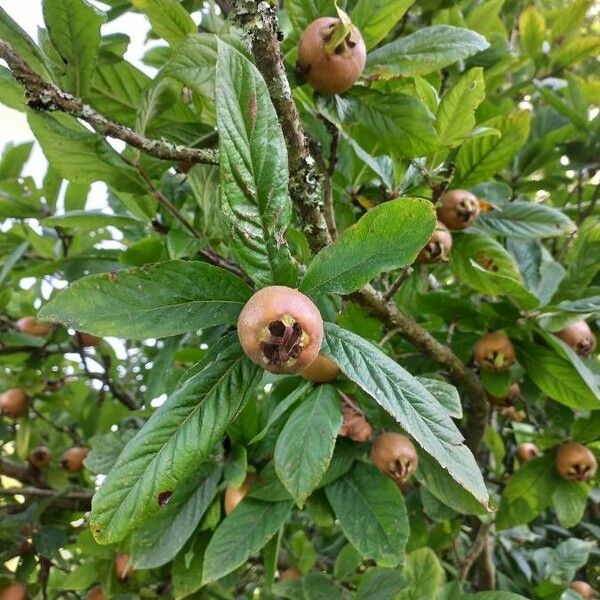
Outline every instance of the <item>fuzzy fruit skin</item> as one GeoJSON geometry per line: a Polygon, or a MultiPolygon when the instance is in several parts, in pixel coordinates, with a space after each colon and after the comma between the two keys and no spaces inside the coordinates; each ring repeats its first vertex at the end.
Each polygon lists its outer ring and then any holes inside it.
{"type": "Polygon", "coordinates": [[[51,332],[53,328],[52,324],[39,321],[32,316],[20,318],[15,324],[15,328],[19,331],[26,334],[36,336],[46,336],[51,332]]]}
{"type": "Polygon", "coordinates": [[[576,592],[586,600],[592,600],[596,598],[596,594],[594,590],[589,583],[584,581],[576,580],[570,584],[570,588],[576,592]]]}
{"type": "Polygon", "coordinates": [[[235,509],[245,496],[256,479],[256,473],[248,473],[242,485],[238,488],[232,486],[228,486],[225,493],[224,506],[226,515],[228,515],[235,509]]]}
{"type": "Polygon", "coordinates": [[[405,483],[414,473],[418,466],[418,456],[415,448],[411,441],[405,436],[400,434],[390,432],[386,432],[378,436],[374,442],[371,451],[371,459],[374,465],[385,475],[398,484],[405,483]]]}
{"type": "Polygon", "coordinates": [[[556,456],[556,467],[559,474],[562,478],[568,481],[575,482],[587,481],[593,477],[597,470],[597,462],[595,456],[588,448],[581,444],[574,442],[568,442],[561,445],[558,450],[556,456]]]}
{"type": "Polygon", "coordinates": [[[540,451],[538,447],[534,444],[530,442],[525,442],[518,446],[516,455],[518,460],[522,465],[536,458],[540,455],[540,451]]]}
{"type": "Polygon", "coordinates": [[[340,375],[340,368],[331,360],[319,354],[309,366],[301,372],[302,377],[310,382],[321,383],[332,382],[340,375]]]}
{"type": "Polygon", "coordinates": [[[26,589],[20,582],[14,582],[0,590],[0,600],[26,600],[27,596],[26,589]]]}
{"type": "Polygon", "coordinates": [[[76,332],[74,339],[76,345],[82,348],[96,347],[103,340],[98,337],[88,333],[82,332],[76,332]]]}
{"type": "Polygon", "coordinates": [[[437,209],[437,213],[438,219],[444,223],[450,230],[460,230],[465,229],[474,223],[477,219],[480,211],[478,198],[470,192],[465,190],[453,190],[444,193],[440,199],[437,209]]]}
{"type": "Polygon", "coordinates": [[[586,357],[593,353],[596,348],[597,342],[596,338],[586,321],[580,320],[569,325],[555,334],[574,350],[579,356],[586,357]]]}
{"type": "Polygon", "coordinates": [[[442,223],[438,221],[436,228],[427,244],[421,250],[417,256],[415,262],[419,264],[432,264],[438,262],[446,262],[452,247],[452,235],[446,226],[442,223]]]}
{"type": "Polygon", "coordinates": [[[52,454],[50,450],[45,446],[40,446],[33,449],[30,453],[28,459],[31,465],[39,469],[43,469],[49,465],[52,459],[52,454]]]}
{"type": "Polygon", "coordinates": [[[474,356],[475,360],[482,370],[497,373],[505,371],[515,362],[515,352],[514,347],[507,336],[501,333],[495,332],[484,335],[480,338],[476,344],[474,350],[474,356]]]}
{"type": "Polygon", "coordinates": [[[347,41],[343,42],[344,52],[330,54],[324,49],[333,29],[340,20],[332,17],[321,17],[309,24],[302,34],[299,43],[297,64],[310,86],[322,94],[338,94],[348,89],[356,82],[363,70],[366,62],[366,47],[360,31],[353,25],[349,37],[351,48],[347,41]]]}
{"type": "Polygon", "coordinates": [[[105,596],[101,586],[97,585],[90,589],[86,597],[87,600],[106,600],[106,596],[105,596]]]}
{"type": "Polygon", "coordinates": [[[130,556],[125,553],[117,553],[115,556],[114,563],[115,575],[120,581],[124,581],[130,578],[134,573],[134,571],[130,564],[130,556]]]}
{"type": "Polygon", "coordinates": [[[83,470],[83,461],[89,453],[89,449],[84,447],[72,447],[64,452],[61,459],[61,465],[64,470],[74,473],[83,470]]]}
{"type": "Polygon", "coordinates": [[[257,291],[244,306],[238,318],[237,327],[240,342],[245,352],[251,360],[266,370],[273,373],[301,373],[317,356],[321,347],[323,338],[323,320],[317,307],[308,297],[295,289],[283,286],[270,286],[257,291]],[[300,336],[295,347],[296,355],[291,355],[285,360],[269,358],[264,354],[266,343],[270,338],[269,326],[283,326],[284,320],[286,325],[299,327],[300,336]]]}
{"type": "Polygon", "coordinates": [[[495,396],[486,391],[486,398],[491,405],[495,407],[506,407],[512,405],[515,399],[519,397],[521,392],[519,384],[515,382],[510,387],[506,395],[502,396],[495,396]]]}
{"type": "Polygon", "coordinates": [[[29,397],[22,388],[12,388],[0,395],[0,414],[8,416],[14,419],[17,419],[23,416],[27,413],[29,404],[29,397]]]}
{"type": "Polygon", "coordinates": [[[284,581],[297,580],[302,578],[302,573],[298,569],[294,567],[290,567],[282,572],[279,577],[279,581],[284,581]]]}

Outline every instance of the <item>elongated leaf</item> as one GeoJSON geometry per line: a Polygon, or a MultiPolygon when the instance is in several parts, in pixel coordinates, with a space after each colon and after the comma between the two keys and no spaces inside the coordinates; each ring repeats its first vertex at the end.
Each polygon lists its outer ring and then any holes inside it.
{"type": "Polygon", "coordinates": [[[367,62],[367,71],[381,73],[385,75],[399,74],[407,76],[424,75],[448,66],[459,60],[463,60],[487,48],[489,45],[485,38],[477,33],[467,29],[445,25],[435,25],[420,29],[414,33],[396,40],[375,50],[369,54],[367,62]]]}
{"type": "Polygon", "coordinates": [[[475,126],[475,110],[485,97],[485,87],[482,68],[476,67],[464,74],[442,97],[437,112],[436,126],[441,143],[450,147],[458,145],[465,139],[475,126]]]}
{"type": "Polygon", "coordinates": [[[398,600],[419,600],[427,598],[435,598],[437,592],[445,580],[444,568],[436,554],[430,547],[424,547],[416,550],[407,555],[406,562],[403,572],[407,583],[407,589],[402,590],[398,596],[398,600]]]}
{"type": "Polygon", "coordinates": [[[531,114],[527,111],[520,111],[501,117],[497,117],[485,122],[482,126],[499,130],[502,136],[489,135],[469,139],[462,144],[456,158],[456,170],[453,181],[453,186],[459,188],[468,188],[487,179],[509,164],[519,149],[523,146],[529,135],[531,114]]]}
{"type": "Polygon", "coordinates": [[[366,45],[369,50],[377,45],[395,26],[415,0],[359,0],[353,10],[351,16],[352,22],[361,32],[366,45]]]}
{"type": "Polygon", "coordinates": [[[557,485],[552,496],[552,504],[555,508],[558,519],[561,525],[566,528],[571,528],[576,526],[582,519],[587,505],[589,490],[587,485],[580,483],[576,484],[563,480],[557,482],[557,485]]]}
{"type": "Polygon", "coordinates": [[[43,5],[44,19],[52,44],[60,56],[64,64],[63,84],[67,90],[79,97],[86,95],[89,89],[92,75],[96,61],[96,56],[100,43],[100,29],[106,17],[85,0],[44,0],[43,5]]]}
{"type": "Polygon", "coordinates": [[[135,8],[146,14],[150,22],[155,33],[166,41],[172,46],[178,45],[186,35],[196,32],[196,27],[194,21],[179,0],[132,0],[132,3],[135,8]]]}
{"type": "Polygon", "coordinates": [[[520,45],[523,53],[532,57],[536,57],[542,53],[546,30],[546,26],[545,19],[541,12],[534,6],[529,6],[520,13],[519,21],[520,45]]]}
{"type": "Polygon", "coordinates": [[[393,567],[402,563],[409,530],[409,524],[406,508],[402,494],[395,484],[370,465],[358,462],[350,473],[324,489],[345,535],[365,559],[373,559],[381,566],[393,567]]]}
{"type": "Polygon", "coordinates": [[[0,65],[0,102],[8,107],[22,112],[26,109],[24,88],[14,79],[10,71],[5,67],[0,65]]]}
{"type": "Polygon", "coordinates": [[[134,568],[147,569],[156,568],[172,560],[182,548],[192,534],[216,495],[218,483],[221,477],[221,468],[215,468],[207,477],[207,470],[201,471],[194,475],[183,485],[175,491],[172,496],[158,514],[135,531],[132,537],[133,563],[134,568]]]}
{"type": "Polygon", "coordinates": [[[179,261],[175,260],[136,268],[114,274],[103,273],[86,277],[75,282],[67,289],[60,293],[41,309],[39,318],[68,325],[76,329],[102,336],[116,336],[143,339],[153,337],[159,338],[196,330],[200,328],[225,323],[234,323],[241,309],[251,294],[251,290],[235,275],[206,263],[179,261]]]}
{"type": "Polygon", "coordinates": [[[300,287],[303,292],[313,295],[319,295],[331,292],[342,294],[348,294],[358,289],[381,272],[395,269],[412,263],[419,251],[428,241],[435,228],[435,215],[432,203],[428,201],[406,198],[401,198],[383,204],[369,211],[354,225],[346,229],[334,243],[320,251],[310,264],[300,287]]]}
{"type": "Polygon", "coordinates": [[[125,215],[113,215],[100,211],[77,210],[47,218],[42,221],[45,226],[53,227],[57,226],[65,228],[80,228],[88,230],[93,230],[108,226],[122,227],[133,226],[142,226],[146,223],[125,215]]]}
{"type": "Polygon", "coordinates": [[[416,377],[417,380],[425,387],[453,418],[462,418],[463,414],[460,397],[457,389],[452,385],[442,380],[425,377],[416,377]]]}
{"type": "Polygon", "coordinates": [[[516,201],[502,206],[497,210],[482,213],[477,220],[477,227],[489,233],[523,239],[537,239],[560,236],[575,230],[576,226],[565,214],[558,210],[544,205],[530,202],[516,201]]]}
{"type": "Polygon", "coordinates": [[[282,132],[264,80],[254,65],[234,48],[218,40],[217,78],[220,100],[217,104],[217,117],[219,132],[221,195],[224,213],[233,236],[232,246],[238,259],[247,272],[260,284],[281,283],[292,283],[295,277],[289,266],[291,261],[290,254],[284,239],[285,231],[291,220],[291,202],[287,191],[288,179],[287,154],[282,132]]]}
{"type": "Polygon", "coordinates": [[[207,458],[229,424],[242,410],[262,373],[244,354],[233,333],[223,338],[204,363],[204,368],[181,385],[177,390],[152,416],[137,435],[125,448],[105,481],[92,499],[91,530],[98,542],[104,544],[119,541],[160,510],[165,498],[185,482],[207,458]]]}
{"type": "Polygon", "coordinates": [[[313,391],[293,412],[277,439],[274,456],[274,464],[278,476],[297,503],[301,505],[317,486],[327,470],[333,454],[337,435],[342,425],[342,416],[339,397],[336,388],[330,385],[317,386],[313,391]]]}
{"type": "Polygon", "coordinates": [[[251,556],[255,554],[275,535],[290,513],[291,505],[290,501],[278,502],[269,502],[248,498],[243,500],[229,516],[218,527],[207,548],[204,559],[203,582],[207,583],[218,580],[246,562],[251,556]]]}
{"type": "Polygon", "coordinates": [[[447,470],[451,477],[483,505],[487,506],[489,498],[481,473],[473,456],[464,444],[463,437],[447,413],[424,387],[406,371],[376,347],[359,336],[330,323],[325,323],[325,338],[321,352],[336,362],[344,374],[362,388],[408,432],[422,448],[447,470]]]}

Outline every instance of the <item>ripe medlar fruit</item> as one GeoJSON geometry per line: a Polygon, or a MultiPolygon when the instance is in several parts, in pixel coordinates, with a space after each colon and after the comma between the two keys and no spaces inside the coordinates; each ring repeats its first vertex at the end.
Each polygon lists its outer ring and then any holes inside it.
{"type": "Polygon", "coordinates": [[[589,583],[580,580],[576,580],[570,583],[570,588],[576,592],[585,600],[592,600],[596,598],[596,594],[594,590],[589,583]]]}
{"type": "Polygon", "coordinates": [[[580,320],[569,325],[555,334],[574,350],[579,356],[586,357],[593,353],[596,347],[596,338],[586,321],[580,320]]]}
{"type": "Polygon", "coordinates": [[[444,262],[448,260],[448,256],[452,246],[452,237],[450,232],[444,224],[438,221],[436,228],[429,241],[420,251],[416,258],[416,262],[420,264],[430,264],[438,262],[444,262]]]}
{"type": "Polygon", "coordinates": [[[273,373],[298,373],[302,371],[315,360],[321,347],[323,336],[323,322],[319,310],[309,298],[297,290],[283,286],[270,286],[260,290],[253,295],[243,308],[238,318],[237,327],[240,342],[245,352],[251,360],[266,370],[273,373]]]}
{"type": "Polygon", "coordinates": [[[595,475],[597,468],[597,462],[593,453],[584,445],[574,442],[566,442],[559,447],[556,456],[556,467],[559,474],[563,479],[573,482],[580,482],[589,480],[595,475]]]}
{"type": "Polygon", "coordinates": [[[100,585],[97,585],[90,589],[86,597],[87,600],[106,600],[106,597],[100,585]]]}
{"type": "Polygon", "coordinates": [[[465,190],[454,190],[444,193],[441,197],[437,209],[437,217],[441,221],[451,230],[461,230],[467,228],[475,222],[478,216],[480,211],[478,198],[470,192],[465,190]]]}
{"type": "Polygon", "coordinates": [[[19,388],[12,388],[0,395],[0,414],[6,415],[14,419],[17,419],[23,416],[27,413],[29,404],[29,397],[23,389],[19,388]]]}
{"type": "Polygon", "coordinates": [[[486,397],[488,401],[492,406],[499,407],[506,407],[511,405],[515,402],[513,401],[520,396],[520,388],[519,384],[515,382],[509,388],[506,394],[501,396],[496,396],[486,391],[486,397]]]}
{"type": "Polygon", "coordinates": [[[522,410],[518,410],[513,406],[509,406],[500,410],[502,415],[507,418],[511,421],[520,423],[524,421],[527,417],[526,412],[522,410]]]}
{"type": "Polygon", "coordinates": [[[50,464],[52,457],[51,451],[45,446],[38,446],[31,451],[29,455],[28,459],[31,465],[39,469],[42,469],[46,467],[50,464]]]}
{"type": "Polygon", "coordinates": [[[98,337],[88,333],[82,332],[76,332],[74,338],[74,342],[78,347],[83,348],[96,347],[103,340],[98,337]]]}
{"type": "Polygon", "coordinates": [[[366,419],[363,413],[359,409],[354,407],[350,402],[345,401],[342,405],[343,419],[342,427],[340,428],[339,435],[343,436],[358,442],[365,442],[372,436],[372,428],[370,424],[366,419]]]}
{"type": "Polygon", "coordinates": [[[356,82],[363,70],[366,62],[366,47],[360,32],[354,25],[350,25],[347,34],[332,48],[340,33],[344,31],[345,26],[339,19],[331,17],[321,17],[309,24],[302,34],[299,42],[297,66],[309,85],[322,94],[338,94],[349,88],[356,82]]]}
{"type": "Polygon", "coordinates": [[[515,362],[515,349],[506,335],[497,332],[493,332],[485,335],[479,339],[474,348],[474,356],[475,360],[482,370],[496,373],[505,371],[515,362]]]}
{"type": "Polygon", "coordinates": [[[538,447],[534,443],[526,442],[519,445],[517,449],[516,455],[518,460],[522,465],[532,460],[540,455],[540,451],[538,447]]]}
{"type": "Polygon", "coordinates": [[[232,486],[228,486],[225,493],[224,506],[226,515],[229,515],[238,505],[246,495],[256,479],[256,473],[248,473],[242,485],[238,488],[232,486]]]}
{"type": "Polygon", "coordinates": [[[118,579],[122,581],[126,580],[134,574],[134,571],[130,563],[130,558],[128,554],[124,553],[116,553],[114,561],[114,566],[115,574],[118,579]]]}
{"type": "Polygon", "coordinates": [[[324,383],[334,381],[340,373],[339,367],[331,360],[319,354],[311,363],[310,365],[301,372],[302,377],[309,381],[316,383],[324,383]]]}
{"type": "Polygon", "coordinates": [[[0,590],[0,600],[26,600],[27,595],[25,586],[19,582],[14,582],[0,590]]]}
{"type": "Polygon", "coordinates": [[[89,453],[89,449],[84,447],[72,447],[64,452],[61,459],[61,465],[64,470],[74,473],[83,470],[83,461],[89,453]]]}
{"type": "Polygon", "coordinates": [[[279,577],[279,581],[284,581],[297,580],[302,578],[302,573],[298,569],[294,567],[290,567],[282,572],[279,577]]]}
{"type": "Polygon", "coordinates": [[[20,318],[15,324],[15,328],[22,333],[34,336],[38,336],[42,337],[48,335],[53,329],[53,324],[38,321],[35,317],[31,316],[20,318]]]}
{"type": "Polygon", "coordinates": [[[416,470],[418,465],[418,456],[415,448],[411,441],[405,436],[397,433],[386,432],[378,436],[373,444],[371,452],[371,459],[374,465],[385,475],[394,481],[398,485],[407,481],[413,474],[416,470]]]}

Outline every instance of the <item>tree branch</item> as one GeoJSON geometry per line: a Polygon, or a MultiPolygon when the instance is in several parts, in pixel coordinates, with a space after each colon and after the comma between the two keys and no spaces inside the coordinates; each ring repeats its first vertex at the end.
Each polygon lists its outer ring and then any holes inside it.
{"type": "Polygon", "coordinates": [[[23,58],[6,42],[0,40],[0,58],[5,60],[14,77],[26,88],[29,106],[34,109],[44,111],[59,110],[87,122],[101,135],[119,139],[147,154],[156,158],[170,161],[196,163],[218,164],[217,151],[210,149],[200,149],[186,147],[174,144],[163,139],[157,140],[148,138],[125,126],[110,120],[77,98],[46,81],[34,72],[23,58]]]}
{"type": "Polygon", "coordinates": [[[87,511],[91,509],[91,500],[94,493],[90,490],[74,490],[63,492],[50,489],[43,489],[35,487],[12,487],[10,488],[0,488],[0,496],[22,496],[26,498],[54,498],[53,504],[57,507],[73,510],[87,511]]]}
{"type": "Polygon", "coordinates": [[[47,489],[48,485],[45,481],[40,471],[27,462],[21,462],[0,456],[0,475],[6,476],[24,483],[47,489]]]}
{"type": "Polygon", "coordinates": [[[478,530],[470,550],[460,565],[458,571],[459,579],[461,582],[465,582],[472,567],[487,546],[488,542],[488,535],[491,527],[491,523],[481,523],[478,530]]]}

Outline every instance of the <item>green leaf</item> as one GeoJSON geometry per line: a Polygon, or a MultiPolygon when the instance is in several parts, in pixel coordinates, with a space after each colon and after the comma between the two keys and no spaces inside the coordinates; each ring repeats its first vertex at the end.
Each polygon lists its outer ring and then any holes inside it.
{"type": "Polygon", "coordinates": [[[29,249],[30,245],[29,242],[23,242],[14,248],[14,249],[3,261],[2,267],[0,270],[0,284],[2,284],[15,266],[23,257],[29,249]]]}
{"type": "Polygon", "coordinates": [[[509,164],[519,149],[523,146],[529,135],[531,113],[527,111],[518,111],[508,115],[494,118],[480,125],[500,131],[501,136],[488,135],[469,139],[462,144],[456,158],[456,169],[452,185],[457,188],[469,188],[474,185],[488,179],[509,164]]]}
{"type": "Polygon", "coordinates": [[[18,178],[22,171],[25,164],[29,159],[33,146],[33,142],[29,142],[21,144],[15,145],[10,141],[4,148],[0,160],[0,180],[10,179],[14,179],[18,178]]]}
{"type": "Polygon", "coordinates": [[[587,485],[583,483],[574,483],[561,480],[557,485],[552,496],[552,504],[555,508],[558,519],[561,525],[566,528],[570,528],[574,527],[582,520],[587,504],[589,489],[587,485]]]}
{"type": "Polygon", "coordinates": [[[386,152],[399,158],[412,158],[433,153],[439,147],[434,116],[420,99],[401,93],[384,93],[373,89],[363,88],[346,95],[351,104],[345,118],[346,123],[357,124],[376,140],[386,152]],[[402,138],[402,143],[397,142],[402,138]]]}
{"type": "Polygon", "coordinates": [[[119,154],[112,149],[100,135],[92,133],[74,121],[67,121],[69,126],[63,125],[64,117],[60,120],[45,114],[31,112],[28,117],[30,126],[48,161],[64,178],[76,183],[91,183],[97,181],[102,181],[118,190],[136,193],[146,193],[146,188],[144,182],[132,166],[123,161],[119,154]]]}
{"type": "Polygon", "coordinates": [[[296,274],[290,269],[291,257],[285,241],[285,231],[291,221],[292,207],[288,192],[288,168],[286,147],[277,115],[271,102],[267,87],[259,72],[253,64],[234,48],[218,40],[217,85],[220,100],[217,104],[217,119],[219,131],[221,194],[223,210],[232,234],[231,244],[238,261],[257,283],[264,286],[273,283],[293,284],[296,274]]]}
{"type": "Polygon", "coordinates": [[[474,458],[464,443],[463,437],[447,413],[438,402],[417,380],[379,349],[359,336],[330,323],[325,323],[325,338],[321,352],[336,362],[344,374],[358,385],[395,419],[404,430],[410,434],[421,447],[449,472],[450,476],[476,498],[483,506],[487,506],[489,498],[481,473],[474,458]]]}
{"type": "Polygon", "coordinates": [[[289,600],[341,600],[341,591],[327,576],[321,573],[309,573],[301,579],[282,582],[273,585],[273,590],[277,598],[285,598],[289,600]]]}
{"type": "Polygon", "coordinates": [[[337,436],[342,424],[342,415],[339,396],[335,387],[330,385],[322,385],[316,387],[310,395],[294,410],[277,439],[274,455],[274,465],[278,476],[298,505],[302,505],[306,499],[317,487],[328,467],[332,457],[337,436]]]}
{"type": "Polygon", "coordinates": [[[586,383],[572,363],[546,347],[520,342],[517,348],[519,361],[524,367],[528,375],[539,388],[552,399],[558,402],[576,410],[600,410],[600,396],[594,393],[586,383]]]}
{"type": "Polygon", "coordinates": [[[170,46],[177,46],[183,39],[187,35],[196,32],[196,25],[191,17],[179,0],[132,0],[132,3],[135,8],[146,14],[155,33],[169,43],[170,46]]]}
{"type": "Polygon", "coordinates": [[[498,210],[482,213],[477,220],[477,227],[489,233],[524,239],[536,239],[550,237],[558,237],[575,230],[576,226],[565,214],[554,208],[531,202],[516,201],[501,206],[498,210]]]}
{"type": "Polygon", "coordinates": [[[244,564],[250,557],[254,555],[276,534],[287,518],[290,512],[291,506],[290,501],[278,502],[267,502],[246,497],[236,508],[219,526],[209,543],[205,553],[203,579],[204,583],[215,581],[228,574],[238,567],[244,564]]]}
{"type": "Polygon", "coordinates": [[[145,223],[129,216],[108,214],[102,211],[73,210],[69,212],[47,218],[42,221],[43,225],[50,227],[79,228],[86,230],[95,230],[109,226],[119,227],[138,226],[144,226],[145,223]]]}
{"type": "Polygon", "coordinates": [[[544,15],[534,6],[529,6],[521,12],[519,19],[519,24],[520,44],[523,54],[534,58],[538,56],[542,53],[546,32],[546,25],[544,15]]]}
{"type": "Polygon", "coordinates": [[[476,67],[465,73],[442,97],[437,112],[436,126],[441,143],[447,146],[452,147],[459,145],[471,132],[475,126],[475,110],[485,98],[485,87],[482,67],[476,67]]]}
{"type": "Polygon", "coordinates": [[[460,396],[457,389],[452,385],[442,380],[419,376],[415,378],[425,387],[453,418],[462,418],[463,413],[460,396]]]}
{"type": "Polygon", "coordinates": [[[359,0],[351,13],[351,18],[353,23],[361,32],[368,50],[376,46],[397,24],[415,0],[359,0]]]}
{"type": "Polygon", "coordinates": [[[313,259],[308,268],[299,288],[306,293],[315,296],[331,292],[342,294],[347,294],[357,290],[381,272],[393,270],[411,264],[420,250],[428,241],[435,228],[435,213],[431,201],[406,198],[400,198],[381,205],[368,211],[359,221],[345,230],[334,243],[321,250],[313,259]]]}
{"type": "Polygon", "coordinates": [[[11,18],[5,10],[0,7],[0,39],[10,44],[13,48],[29,65],[37,74],[48,80],[52,81],[45,59],[41,50],[22,28],[11,18]]]}
{"type": "Polygon", "coordinates": [[[404,588],[406,584],[403,575],[396,569],[373,568],[368,570],[361,579],[355,596],[355,600],[395,600],[398,596],[398,592],[404,588]]]}
{"type": "Polygon", "coordinates": [[[106,19],[104,15],[84,0],[43,0],[43,7],[44,19],[52,44],[59,54],[64,66],[63,84],[66,90],[78,97],[86,95],[89,89],[92,75],[96,61],[96,57],[100,43],[100,28],[106,19]]]}
{"type": "Polygon", "coordinates": [[[205,263],[174,260],[122,271],[117,274],[103,273],[86,277],[76,281],[45,305],[39,312],[40,318],[60,323],[101,336],[115,336],[141,339],[166,337],[224,323],[231,324],[235,323],[240,310],[251,295],[251,290],[242,280],[227,271],[205,263]]]}
{"type": "Polygon", "coordinates": [[[151,519],[135,530],[132,537],[132,557],[134,569],[151,569],[156,568],[172,560],[182,548],[195,530],[198,524],[215,497],[217,492],[217,486],[221,477],[221,468],[215,468],[208,475],[208,468],[196,473],[187,481],[174,491],[165,506],[161,508],[160,512],[151,519]]]}
{"type": "Polygon", "coordinates": [[[596,35],[582,35],[574,38],[566,43],[550,55],[550,59],[555,68],[558,69],[565,67],[571,67],[585,59],[597,56],[600,51],[600,36],[596,35]]]}
{"type": "Polygon", "coordinates": [[[408,554],[406,558],[406,563],[403,570],[407,585],[407,589],[401,591],[398,596],[398,600],[421,600],[435,598],[437,590],[442,586],[445,581],[445,575],[443,566],[433,550],[428,547],[423,547],[408,554]]]}
{"type": "Polygon", "coordinates": [[[409,531],[409,524],[406,508],[402,494],[395,484],[370,465],[358,462],[350,473],[325,488],[326,494],[345,535],[365,559],[373,559],[381,566],[393,567],[402,564],[409,531]]]}
{"type": "Polygon", "coordinates": [[[14,79],[10,71],[5,67],[0,65],[0,102],[12,109],[23,112],[26,108],[24,88],[14,79]]]}
{"type": "Polygon", "coordinates": [[[528,600],[526,597],[515,593],[503,591],[496,591],[492,592],[480,592],[473,594],[468,594],[461,598],[461,600],[528,600]]]}
{"type": "Polygon", "coordinates": [[[488,43],[485,38],[477,33],[467,29],[445,25],[436,25],[422,28],[411,34],[400,38],[369,53],[366,68],[368,72],[377,72],[385,76],[397,74],[408,76],[425,75],[446,67],[458,61],[463,60],[489,47],[488,43]]]}
{"type": "Polygon", "coordinates": [[[176,598],[184,598],[192,594],[201,588],[202,584],[202,575],[204,556],[210,537],[208,532],[201,532],[193,537],[175,559],[173,565],[171,573],[175,595],[176,598]]]}
{"type": "Polygon", "coordinates": [[[153,414],[133,440],[126,446],[106,480],[93,497],[90,521],[92,532],[99,543],[106,544],[121,540],[147,520],[160,511],[161,494],[175,491],[205,462],[231,421],[240,413],[261,377],[262,371],[247,358],[232,333],[222,339],[203,363],[203,368],[183,383],[159,409],[153,414]]]}

